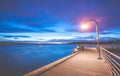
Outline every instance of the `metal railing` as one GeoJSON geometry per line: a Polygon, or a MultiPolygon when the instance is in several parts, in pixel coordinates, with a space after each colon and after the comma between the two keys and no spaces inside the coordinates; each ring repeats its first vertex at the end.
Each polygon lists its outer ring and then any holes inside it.
{"type": "Polygon", "coordinates": [[[105,57],[105,62],[107,62],[108,63],[110,68],[112,72],[112,76],[120,76],[120,56],[118,56],[115,54],[109,51],[102,47],[100,47],[100,48],[103,53],[104,59],[105,57]]]}

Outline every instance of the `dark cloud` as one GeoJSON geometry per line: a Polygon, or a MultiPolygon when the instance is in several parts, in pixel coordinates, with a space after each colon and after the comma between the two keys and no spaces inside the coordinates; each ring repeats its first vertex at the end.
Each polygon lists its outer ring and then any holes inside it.
{"type": "Polygon", "coordinates": [[[119,34],[120,28],[119,26],[119,28],[115,28],[104,31],[100,32],[101,35],[105,35],[110,34],[119,35],[120,33],[119,34]]]}
{"type": "Polygon", "coordinates": [[[12,38],[16,37],[15,38],[19,37],[24,38],[30,38],[30,36],[26,36],[18,35],[15,36],[15,34],[14,36],[10,35],[0,35],[0,36],[8,38],[12,38]]]}
{"type": "Polygon", "coordinates": [[[42,26],[37,27],[39,26],[29,26],[25,24],[21,24],[14,22],[2,22],[0,23],[1,29],[0,27],[0,32],[4,32],[2,33],[7,32],[5,33],[13,32],[11,33],[20,32],[55,32],[55,30],[51,30],[46,28],[46,26],[40,25],[42,26]]]}
{"type": "MultiPolygon", "coordinates": [[[[48,42],[75,42],[76,41],[77,42],[79,40],[69,39],[51,39],[53,40],[48,40],[48,42]]],[[[80,39],[79,41],[81,41],[80,39]]]]}
{"type": "Polygon", "coordinates": [[[30,27],[23,24],[19,24],[14,22],[1,22],[0,25],[1,26],[0,30],[1,28],[0,32],[29,32],[34,30],[35,31],[34,29],[30,27]]]}
{"type": "Polygon", "coordinates": [[[120,40],[120,38],[110,37],[102,37],[101,36],[100,41],[109,41],[120,40]]]}
{"type": "Polygon", "coordinates": [[[95,39],[95,36],[93,35],[86,37],[76,37],[73,39],[77,40],[82,39],[82,40],[87,39],[85,40],[90,39],[95,39]]]}
{"type": "MultiPolygon", "coordinates": [[[[68,39],[55,39],[49,40],[47,41],[54,42],[78,42],[91,41],[96,41],[95,37],[91,36],[93,37],[78,37],[80,38],[76,37],[78,38],[68,39]]],[[[108,41],[119,40],[120,38],[110,37],[102,37],[101,36],[100,41],[108,41]]]]}

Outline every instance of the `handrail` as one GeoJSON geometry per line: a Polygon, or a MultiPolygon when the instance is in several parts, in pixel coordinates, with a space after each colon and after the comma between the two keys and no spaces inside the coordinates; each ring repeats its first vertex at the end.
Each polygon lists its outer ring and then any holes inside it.
{"type": "Polygon", "coordinates": [[[109,65],[110,70],[112,71],[112,75],[116,73],[115,72],[111,70],[113,70],[113,69],[112,65],[109,60],[107,56],[106,59],[106,60],[109,65]]]}
{"type": "Polygon", "coordinates": [[[109,51],[102,47],[99,48],[103,51],[104,57],[107,62],[110,65],[110,68],[112,71],[113,76],[120,76],[120,63],[119,62],[120,61],[120,56],[117,56],[117,55],[109,51]],[[116,60],[116,59],[118,59],[116,60]],[[119,60],[117,61],[117,60],[119,60]]]}
{"type": "Polygon", "coordinates": [[[115,64],[116,62],[116,65],[120,66],[120,64],[107,54],[106,54],[108,58],[112,58],[111,59],[115,64]]]}
{"type": "Polygon", "coordinates": [[[109,63],[116,74],[119,75],[119,72],[118,73],[117,70],[119,71],[119,69],[110,59],[111,58],[107,57],[109,63]]]}
{"type": "Polygon", "coordinates": [[[102,47],[99,47],[102,49],[113,56],[119,59],[120,61],[120,57],[113,53],[109,51],[102,47]]]}

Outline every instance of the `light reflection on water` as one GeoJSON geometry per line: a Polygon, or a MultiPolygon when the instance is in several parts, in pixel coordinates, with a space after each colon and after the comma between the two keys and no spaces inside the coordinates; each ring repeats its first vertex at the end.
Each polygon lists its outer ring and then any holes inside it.
{"type": "MultiPolygon", "coordinates": [[[[3,76],[21,76],[26,73],[38,68],[45,65],[50,63],[61,58],[66,56],[72,53],[72,49],[76,47],[76,45],[74,44],[52,45],[37,45],[33,44],[35,45],[0,45],[0,76],[2,75],[3,76]]],[[[100,45],[115,53],[120,56],[120,45],[117,45],[112,44],[108,45],[100,45]],[[116,50],[117,48],[117,52],[116,50]]],[[[97,45],[86,45],[84,46],[90,47],[94,47],[97,45]]]]}

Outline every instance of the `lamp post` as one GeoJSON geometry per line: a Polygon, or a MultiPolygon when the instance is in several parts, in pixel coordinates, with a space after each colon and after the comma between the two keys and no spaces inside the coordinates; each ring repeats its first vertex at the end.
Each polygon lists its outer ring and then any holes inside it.
{"type": "Polygon", "coordinates": [[[85,23],[91,21],[95,22],[96,24],[96,37],[97,45],[97,49],[99,53],[99,55],[98,59],[102,59],[101,56],[100,49],[99,36],[98,23],[95,19],[89,19],[91,20],[86,20],[85,23]]]}

